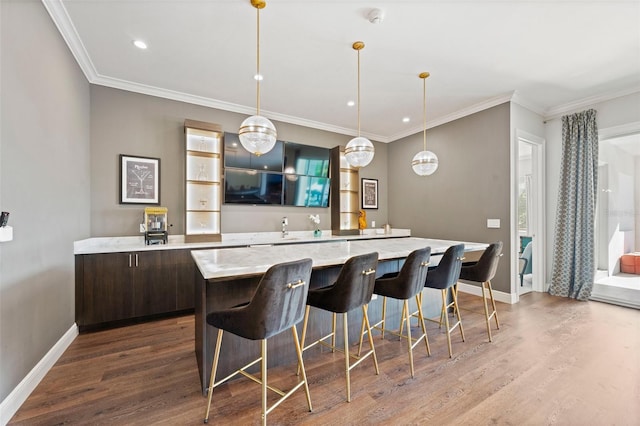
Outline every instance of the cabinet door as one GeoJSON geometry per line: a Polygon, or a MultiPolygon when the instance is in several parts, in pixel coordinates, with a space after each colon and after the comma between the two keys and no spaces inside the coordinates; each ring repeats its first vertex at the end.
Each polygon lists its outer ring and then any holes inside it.
{"type": "Polygon", "coordinates": [[[134,275],[133,286],[134,314],[136,317],[162,313],[172,312],[176,310],[176,278],[175,267],[171,261],[171,251],[159,250],[155,251],[134,252],[134,275]]]}
{"type": "Polygon", "coordinates": [[[133,289],[131,283],[133,269],[129,265],[129,261],[133,262],[133,258],[127,253],[107,253],[107,254],[84,255],[83,282],[84,321],[82,325],[89,325],[133,317],[133,289]]]}
{"type": "Polygon", "coordinates": [[[193,309],[195,305],[194,299],[195,295],[195,263],[191,255],[191,250],[171,250],[174,254],[174,258],[173,262],[176,266],[177,270],[177,278],[176,282],[177,286],[176,297],[176,309],[179,310],[193,309]]]}

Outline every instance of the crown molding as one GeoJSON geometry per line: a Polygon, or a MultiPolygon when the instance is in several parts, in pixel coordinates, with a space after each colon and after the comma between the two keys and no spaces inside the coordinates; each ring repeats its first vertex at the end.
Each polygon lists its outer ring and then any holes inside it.
{"type": "MultiPolygon", "coordinates": [[[[442,125],[498,105],[511,101],[514,92],[511,93],[497,96],[446,115],[427,122],[425,127],[428,129],[442,125]]],[[[386,138],[390,142],[392,142],[425,130],[423,126],[415,126],[411,128],[386,138]]]]}
{"type": "Polygon", "coordinates": [[[582,99],[577,101],[554,107],[547,110],[544,119],[549,120],[555,119],[567,114],[576,112],[586,108],[591,107],[595,104],[640,92],[640,86],[636,86],[614,92],[610,92],[582,99]]]}
{"type": "Polygon", "coordinates": [[[633,122],[617,126],[599,129],[599,138],[601,141],[614,138],[635,134],[640,132],[640,121],[635,121],[637,122],[633,122]]]}
{"type": "Polygon", "coordinates": [[[532,101],[526,98],[522,95],[516,90],[515,90],[512,97],[511,101],[541,116],[541,117],[545,117],[545,113],[546,113],[545,109],[532,101]]]}
{"type": "MultiPolygon", "coordinates": [[[[255,113],[255,107],[251,107],[172,90],[161,88],[109,77],[99,75],[89,83],[118,89],[197,105],[221,110],[243,114],[252,115],[255,113]]],[[[352,136],[357,136],[357,130],[354,129],[335,126],[324,123],[261,109],[261,115],[275,121],[291,124],[352,136]]],[[[388,138],[384,136],[371,133],[361,132],[361,136],[380,142],[388,142],[388,138]]]]}
{"type": "Polygon", "coordinates": [[[96,69],[88,54],[86,49],[79,36],[61,0],[41,0],[44,6],[51,17],[58,30],[67,44],[72,54],[89,82],[94,81],[98,76],[96,69]]]}

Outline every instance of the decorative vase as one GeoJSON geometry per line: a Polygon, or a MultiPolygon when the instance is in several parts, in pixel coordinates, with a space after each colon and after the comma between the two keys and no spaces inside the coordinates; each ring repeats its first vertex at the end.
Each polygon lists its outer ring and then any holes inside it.
{"type": "Polygon", "coordinates": [[[314,234],[313,232],[314,237],[318,238],[322,236],[322,231],[319,229],[314,230],[314,234]]]}

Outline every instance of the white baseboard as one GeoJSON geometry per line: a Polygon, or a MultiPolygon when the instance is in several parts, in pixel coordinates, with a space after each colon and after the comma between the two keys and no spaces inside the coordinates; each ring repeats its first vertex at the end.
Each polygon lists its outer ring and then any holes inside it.
{"type": "Polygon", "coordinates": [[[54,345],[26,376],[0,404],[0,425],[6,425],[37,386],[47,373],[55,364],[60,357],[78,335],[78,326],[74,323],[70,328],[54,345]]]}
{"type": "Polygon", "coordinates": [[[608,303],[629,308],[640,309],[640,303],[632,300],[610,296],[604,296],[597,294],[592,294],[589,299],[594,301],[608,303]]]}
{"type": "MultiPolygon", "coordinates": [[[[462,281],[458,281],[458,290],[464,293],[472,294],[478,296],[482,297],[482,291],[481,287],[476,285],[468,284],[462,281]]],[[[517,295],[509,293],[505,293],[500,291],[493,290],[494,299],[497,301],[510,304],[515,304],[517,295]]]]}

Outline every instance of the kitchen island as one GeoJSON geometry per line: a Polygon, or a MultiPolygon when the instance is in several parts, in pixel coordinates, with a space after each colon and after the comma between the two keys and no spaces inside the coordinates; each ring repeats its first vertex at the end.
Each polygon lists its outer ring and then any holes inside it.
{"type": "MultiPolygon", "coordinates": [[[[308,257],[313,260],[313,269],[309,288],[317,288],[329,285],[335,280],[341,267],[350,257],[371,252],[378,252],[379,260],[376,276],[399,270],[408,254],[415,249],[430,246],[432,251],[431,265],[435,265],[449,246],[461,243],[454,241],[407,237],[387,239],[341,241],[299,245],[263,246],[229,249],[199,250],[191,253],[197,267],[195,297],[195,349],[203,393],[206,392],[217,334],[217,330],[206,324],[206,312],[231,307],[249,301],[263,273],[272,265],[308,257]]],[[[259,356],[259,344],[227,333],[223,341],[220,362],[218,367],[219,377],[224,377],[259,356]]],[[[269,358],[275,365],[294,364],[295,356],[290,333],[283,333],[270,339],[269,358]]],[[[331,323],[331,313],[312,309],[309,322],[308,342],[327,334],[331,323]]],[[[436,316],[440,309],[440,297],[435,290],[425,289],[424,306],[426,315],[436,316]]],[[[358,341],[361,316],[357,310],[350,314],[349,339],[353,342],[358,341]]],[[[387,314],[391,321],[391,328],[399,316],[400,304],[388,301],[387,314]]],[[[369,305],[370,320],[376,323],[381,314],[380,304],[378,300],[369,305]]],[[[476,252],[484,250],[488,244],[465,242],[465,252],[476,252]]]]}
{"type": "Polygon", "coordinates": [[[183,235],[170,235],[167,244],[145,244],[144,236],[102,237],[82,240],[74,242],[75,268],[75,316],[80,332],[122,325],[142,320],[146,320],[168,315],[176,315],[192,312],[194,308],[194,276],[196,267],[190,252],[195,250],[248,247],[270,245],[278,246],[336,242],[350,240],[392,239],[410,236],[410,230],[394,229],[384,234],[381,229],[372,229],[353,236],[333,236],[330,231],[325,231],[321,237],[315,237],[312,231],[233,233],[222,235],[222,242],[186,243],[183,235]]]}

